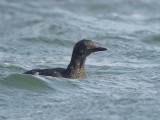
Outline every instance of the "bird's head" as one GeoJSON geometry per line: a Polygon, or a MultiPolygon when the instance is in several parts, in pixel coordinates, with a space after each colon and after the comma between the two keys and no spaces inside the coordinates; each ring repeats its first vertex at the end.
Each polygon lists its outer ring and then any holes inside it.
{"type": "Polygon", "coordinates": [[[88,40],[84,39],[76,43],[76,45],[74,47],[73,51],[73,55],[76,56],[80,57],[85,58],[89,55],[94,52],[103,51],[107,50],[108,49],[99,46],[94,42],[92,40],[88,40]]]}

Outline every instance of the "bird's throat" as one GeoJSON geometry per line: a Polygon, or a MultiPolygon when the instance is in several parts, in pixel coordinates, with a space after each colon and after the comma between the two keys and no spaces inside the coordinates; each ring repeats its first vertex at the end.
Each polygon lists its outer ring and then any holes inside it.
{"type": "Polygon", "coordinates": [[[70,63],[67,68],[67,70],[72,77],[77,78],[86,78],[85,65],[85,57],[84,59],[80,58],[82,59],[78,58],[72,58],[70,63]]]}

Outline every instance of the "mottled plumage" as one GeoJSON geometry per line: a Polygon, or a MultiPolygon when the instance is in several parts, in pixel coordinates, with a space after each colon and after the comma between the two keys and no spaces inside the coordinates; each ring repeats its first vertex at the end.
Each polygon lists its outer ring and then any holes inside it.
{"type": "Polygon", "coordinates": [[[24,74],[30,74],[37,75],[35,74],[41,75],[57,77],[72,78],[74,79],[79,78],[86,78],[85,65],[85,61],[87,56],[88,56],[92,53],[94,52],[107,50],[107,49],[102,47],[98,47],[92,40],[82,40],[78,42],[77,42],[75,46],[74,47],[72,55],[71,60],[67,68],[67,69],[62,68],[46,69],[36,69],[25,72],[24,74]]]}

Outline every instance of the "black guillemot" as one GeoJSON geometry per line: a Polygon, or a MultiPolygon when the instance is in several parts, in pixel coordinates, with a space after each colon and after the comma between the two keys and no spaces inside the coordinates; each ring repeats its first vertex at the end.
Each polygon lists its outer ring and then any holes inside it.
{"type": "Polygon", "coordinates": [[[108,49],[101,47],[100,47],[95,44],[96,43],[91,40],[88,40],[84,39],[82,40],[81,40],[75,44],[72,55],[71,60],[67,68],[66,69],[62,68],[45,69],[34,69],[26,72],[23,74],[28,74],[37,75],[35,74],[41,75],[57,77],[71,78],[75,79],[80,78],[86,78],[85,65],[85,61],[88,55],[89,56],[91,53],[99,51],[104,51],[108,49]]]}

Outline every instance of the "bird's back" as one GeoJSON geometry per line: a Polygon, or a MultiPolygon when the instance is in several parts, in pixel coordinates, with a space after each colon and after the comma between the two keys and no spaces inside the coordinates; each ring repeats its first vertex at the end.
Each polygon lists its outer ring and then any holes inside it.
{"type": "Polygon", "coordinates": [[[63,68],[55,68],[53,69],[34,69],[26,72],[23,74],[27,74],[38,75],[43,75],[48,76],[59,77],[63,77],[63,72],[66,70],[63,68]]]}

